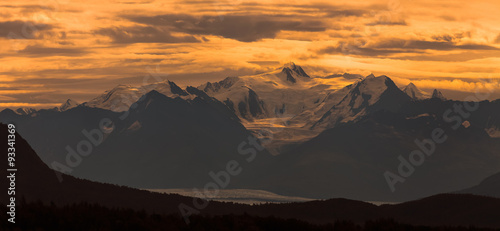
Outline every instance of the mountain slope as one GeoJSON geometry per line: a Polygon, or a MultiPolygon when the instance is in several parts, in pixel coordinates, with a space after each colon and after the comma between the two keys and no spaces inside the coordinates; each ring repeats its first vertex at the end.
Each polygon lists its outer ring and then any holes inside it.
{"type": "Polygon", "coordinates": [[[431,98],[435,99],[446,100],[446,99],[440,91],[436,89],[435,88],[432,94],[431,98]]]}
{"type": "MultiPolygon", "coordinates": [[[[47,204],[52,202],[58,205],[67,205],[80,202],[97,203],[103,206],[118,208],[130,208],[139,210],[144,209],[152,212],[173,213],[177,213],[177,205],[183,202],[188,203],[192,200],[190,198],[177,195],[171,195],[167,196],[140,190],[93,182],[87,180],[79,179],[63,174],[63,180],[61,183],[56,176],[60,173],[55,172],[42,162],[35,152],[19,133],[16,133],[16,139],[15,143],[16,153],[16,203],[19,204],[22,197],[29,202],[40,200],[47,204]]],[[[0,133],[2,139],[7,140],[7,126],[4,124],[0,124],[0,133]]],[[[2,187],[7,189],[8,179],[4,177],[1,181],[2,187]]],[[[9,198],[5,195],[0,198],[0,203],[6,204],[9,198]]],[[[2,142],[0,146],[3,150],[7,150],[7,142],[2,142]]],[[[7,166],[7,158],[2,158],[0,162],[3,166],[7,166]]],[[[6,167],[1,169],[3,175],[7,175],[6,167]]]]}
{"type": "Polygon", "coordinates": [[[78,106],[80,104],[75,101],[71,99],[68,99],[67,101],[62,104],[61,105],[58,109],[61,111],[65,111],[78,106]]]}
{"type": "Polygon", "coordinates": [[[484,179],[477,185],[457,192],[457,193],[478,195],[487,196],[500,198],[500,173],[498,173],[484,179]]]}
{"type": "Polygon", "coordinates": [[[403,93],[404,92],[414,100],[421,100],[425,99],[430,98],[430,94],[419,89],[412,83],[410,83],[403,89],[403,93]]]}
{"type": "Polygon", "coordinates": [[[207,83],[198,87],[209,95],[216,98],[227,105],[234,110],[237,115],[242,119],[252,121],[256,119],[271,118],[283,115],[295,115],[314,107],[319,100],[326,94],[323,90],[328,87],[318,87],[319,83],[312,78],[299,66],[293,63],[289,63],[274,71],[257,75],[234,77],[229,77],[219,82],[213,83],[207,83]]]}
{"type": "Polygon", "coordinates": [[[150,91],[155,90],[169,97],[174,98],[179,97],[185,99],[189,99],[194,98],[190,94],[183,90],[178,86],[174,83],[169,81],[164,81],[143,86],[139,87],[134,87],[127,85],[119,85],[111,90],[107,91],[101,95],[95,98],[88,102],[82,104],[88,107],[99,108],[109,110],[117,112],[121,112],[128,111],[131,105],[137,101],[141,97],[150,91]]]}
{"type": "Polygon", "coordinates": [[[450,192],[465,188],[498,171],[500,167],[500,140],[489,136],[486,128],[492,126],[491,121],[499,121],[498,102],[482,102],[478,108],[467,120],[471,126],[466,127],[462,125],[455,131],[451,128],[454,124],[443,120],[442,115],[457,102],[434,100],[426,100],[404,105],[396,112],[378,111],[358,121],[341,124],[326,130],[312,139],[279,156],[271,168],[263,170],[266,177],[264,181],[256,182],[254,187],[286,195],[292,195],[313,198],[343,197],[363,200],[402,201],[420,198],[442,192],[450,192]],[[398,168],[401,162],[399,155],[408,160],[410,153],[420,149],[415,140],[429,139],[435,128],[443,128],[448,138],[443,144],[436,145],[435,153],[425,159],[425,163],[415,168],[415,172],[402,183],[397,183],[393,193],[384,176],[387,171],[398,174],[398,168]],[[489,117],[490,123],[486,122],[485,117],[489,117]]]}
{"type": "MultiPolygon", "coordinates": [[[[369,220],[393,218],[397,221],[415,225],[448,226],[468,226],[500,228],[499,215],[500,199],[467,195],[438,195],[432,197],[395,205],[376,206],[369,203],[344,199],[331,199],[323,201],[314,201],[302,203],[268,204],[253,206],[211,201],[205,209],[200,210],[201,214],[208,215],[215,215],[232,214],[239,215],[248,214],[253,216],[303,220],[317,224],[326,224],[337,220],[352,221],[359,224],[369,220]]],[[[109,208],[122,208],[159,214],[175,214],[176,219],[182,219],[179,215],[179,204],[193,205],[193,198],[171,194],[167,195],[129,188],[93,182],[76,178],[63,174],[64,181],[59,182],[54,171],[50,170],[37,156],[29,144],[16,132],[16,162],[18,169],[16,173],[16,202],[18,206],[22,197],[28,202],[40,201],[49,207],[51,203],[60,207],[74,205],[78,203],[95,204],[109,208]]],[[[9,133],[6,125],[0,123],[0,137],[6,140],[9,133]]],[[[8,188],[8,180],[4,177],[0,181],[3,188],[8,188]]],[[[9,199],[5,196],[1,196],[0,203],[5,205],[9,199]]],[[[1,158],[0,164],[7,167],[7,158],[1,158]]],[[[95,212],[96,207],[92,205],[91,210],[85,210],[85,214],[95,212]]],[[[1,142],[0,146],[3,150],[7,149],[7,142],[1,142]]],[[[18,213],[25,214],[33,211],[26,211],[18,207],[18,213]]],[[[44,222],[58,223],[58,220],[49,220],[44,222]]],[[[2,174],[7,175],[6,168],[2,168],[2,174]]]]}
{"type": "MultiPolygon", "coordinates": [[[[46,111],[38,112],[36,116],[22,116],[4,111],[0,113],[0,121],[5,122],[13,122],[18,126],[18,130],[26,135],[45,163],[51,166],[64,166],[74,176],[97,181],[144,188],[179,188],[202,187],[213,179],[207,174],[211,171],[217,172],[226,168],[226,164],[232,160],[244,161],[247,156],[238,154],[239,143],[248,142],[250,134],[235,115],[223,104],[195,88],[188,88],[186,92],[193,99],[171,98],[154,90],[141,98],[134,109],[121,113],[95,108],[81,106],[62,112],[46,111]],[[86,153],[89,146],[81,146],[85,143],[91,144],[90,151],[80,160],[68,159],[68,153],[79,152],[86,153]],[[106,128],[99,128],[103,120],[113,122],[106,128]],[[99,138],[98,132],[102,135],[103,142],[96,145],[92,142],[99,138]]],[[[268,156],[267,151],[262,151],[256,161],[249,165],[239,179],[243,179],[246,174],[251,174],[253,168],[258,168],[260,161],[265,161],[268,156]]]]}
{"type": "Polygon", "coordinates": [[[371,75],[351,86],[346,87],[346,95],[335,105],[331,108],[317,121],[312,124],[311,128],[315,129],[320,128],[330,128],[342,123],[353,121],[356,121],[372,112],[383,110],[395,111],[404,104],[409,102],[410,98],[397,87],[391,79],[386,76],[382,76],[376,77],[371,75]]]}

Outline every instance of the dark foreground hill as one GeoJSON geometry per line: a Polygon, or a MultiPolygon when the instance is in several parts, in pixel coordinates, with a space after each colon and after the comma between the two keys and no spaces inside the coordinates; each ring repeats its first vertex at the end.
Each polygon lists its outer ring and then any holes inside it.
{"type": "MultiPolygon", "coordinates": [[[[415,225],[442,226],[468,226],[500,228],[500,199],[469,195],[439,195],[415,201],[394,205],[375,206],[369,203],[344,199],[334,199],[301,203],[277,204],[268,204],[257,206],[215,202],[210,202],[206,208],[199,210],[202,216],[190,216],[190,226],[186,226],[179,213],[179,204],[193,206],[193,198],[176,195],[157,194],[135,189],[93,182],[64,175],[64,181],[59,182],[55,172],[45,165],[22,137],[17,134],[15,143],[17,168],[15,185],[16,191],[17,217],[19,224],[34,224],[24,230],[41,227],[47,230],[57,230],[49,228],[55,224],[64,225],[94,229],[87,224],[91,223],[104,227],[117,227],[126,223],[129,228],[157,230],[172,224],[172,230],[201,230],[200,227],[213,227],[204,230],[222,230],[215,227],[226,227],[226,230],[236,230],[244,224],[257,225],[257,228],[250,230],[292,230],[285,227],[305,227],[301,230],[328,230],[329,226],[324,225],[340,220],[347,220],[359,226],[369,220],[390,219],[400,222],[415,225]],[[144,227],[143,224],[158,224],[158,227],[144,227]],[[303,222],[308,222],[317,225],[310,225],[303,222]]],[[[9,133],[6,125],[0,124],[0,139],[6,141],[9,133]]],[[[2,174],[7,176],[7,158],[1,158],[2,174]]],[[[7,189],[9,181],[2,176],[0,187],[7,189]]],[[[1,204],[6,205],[9,199],[5,193],[0,199],[1,204]]],[[[0,150],[7,150],[8,142],[0,142],[0,150]]],[[[14,227],[5,223],[5,213],[3,213],[0,225],[14,227]]],[[[392,230],[404,230],[396,223],[383,224],[398,227],[392,230]]],[[[353,228],[340,230],[363,230],[354,224],[353,228]]]]}
{"type": "Polygon", "coordinates": [[[380,219],[372,221],[367,221],[362,224],[357,224],[351,221],[337,221],[326,224],[314,224],[294,219],[286,219],[274,217],[264,217],[246,214],[240,215],[229,214],[216,216],[204,215],[196,215],[191,218],[192,222],[186,225],[179,216],[173,215],[149,214],[143,211],[136,211],[129,209],[110,209],[102,206],[83,203],[63,207],[47,206],[39,202],[35,203],[23,204],[22,206],[24,213],[19,217],[24,221],[14,228],[3,219],[4,215],[0,215],[0,229],[5,230],[48,230],[52,231],[63,230],[83,231],[90,230],[119,230],[124,231],[129,230],[133,231],[140,230],[167,230],[171,231],[186,230],[213,231],[230,230],[274,231],[278,230],[295,231],[303,231],[310,230],[319,231],[334,230],[349,231],[380,230],[403,231],[477,231],[495,230],[489,228],[434,226],[410,225],[397,222],[392,219],[380,219]]]}

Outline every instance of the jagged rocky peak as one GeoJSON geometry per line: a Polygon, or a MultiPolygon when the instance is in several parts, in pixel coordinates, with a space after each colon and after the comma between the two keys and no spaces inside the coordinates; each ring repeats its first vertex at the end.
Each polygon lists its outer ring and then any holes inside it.
{"type": "Polygon", "coordinates": [[[407,89],[417,89],[417,87],[411,82],[404,88],[407,89]]]}
{"type": "Polygon", "coordinates": [[[402,90],[406,93],[407,93],[410,97],[415,98],[415,95],[414,95],[418,90],[418,88],[411,82],[402,90]]]}
{"type": "Polygon", "coordinates": [[[436,99],[446,100],[446,99],[440,91],[436,89],[435,88],[431,97],[431,98],[436,99]]]}
{"type": "Polygon", "coordinates": [[[142,96],[150,91],[154,90],[168,97],[173,98],[179,97],[185,99],[192,97],[189,93],[181,88],[173,82],[168,80],[154,83],[147,85],[135,87],[127,85],[119,85],[109,91],[104,92],[103,94],[95,98],[88,102],[84,103],[85,106],[90,107],[99,108],[120,112],[129,110],[130,106],[138,100],[142,96]]]}
{"type": "Polygon", "coordinates": [[[298,81],[296,79],[305,78],[309,79],[310,78],[300,66],[296,65],[292,62],[286,64],[282,67],[281,72],[278,76],[279,76],[288,82],[294,84],[298,81]]]}
{"type": "Polygon", "coordinates": [[[208,82],[205,84],[199,87],[199,89],[204,91],[207,92],[217,92],[221,89],[225,88],[229,88],[234,85],[234,83],[238,81],[240,79],[237,77],[228,77],[223,80],[218,82],[213,82],[215,83],[208,82]]]}
{"type": "Polygon", "coordinates": [[[393,111],[400,105],[410,101],[410,98],[398,88],[394,82],[388,77],[384,75],[376,77],[372,74],[364,78],[351,85],[347,86],[339,92],[345,92],[345,95],[341,96],[341,100],[336,104],[317,121],[310,128],[315,129],[319,128],[321,129],[333,127],[341,123],[356,121],[362,118],[370,112],[382,110],[393,111]]]}
{"type": "MultiPolygon", "coordinates": [[[[282,72],[287,74],[287,78],[289,73],[291,75],[293,76],[292,73],[296,73],[298,76],[303,77],[310,78],[310,76],[303,70],[301,66],[294,64],[296,63],[291,62],[290,63],[286,63],[282,68],[282,72]]],[[[288,81],[288,78],[287,79],[288,81]]]]}
{"type": "Polygon", "coordinates": [[[141,92],[145,93],[151,91],[151,90],[155,90],[170,97],[174,96],[185,96],[189,95],[188,93],[173,82],[168,80],[166,80],[161,82],[155,83],[138,88],[141,92]]]}
{"type": "Polygon", "coordinates": [[[167,81],[170,86],[170,90],[172,94],[176,94],[181,96],[185,96],[189,95],[188,93],[181,88],[176,84],[174,83],[175,82],[167,81]]]}
{"type": "Polygon", "coordinates": [[[15,110],[15,113],[21,115],[28,115],[32,113],[36,112],[36,109],[32,108],[19,108],[15,110]]]}
{"type": "Polygon", "coordinates": [[[419,89],[411,82],[403,89],[403,93],[404,92],[414,100],[419,100],[427,98],[429,98],[429,94],[419,89]]]}
{"type": "Polygon", "coordinates": [[[373,78],[377,77],[372,73],[370,75],[366,76],[366,79],[373,78]]]}
{"type": "Polygon", "coordinates": [[[65,111],[78,106],[79,104],[79,103],[71,99],[67,99],[64,103],[63,102],[59,108],[60,111],[65,111]]]}
{"type": "Polygon", "coordinates": [[[396,90],[400,91],[392,80],[387,76],[383,75],[376,77],[375,75],[371,74],[364,79],[363,79],[358,82],[354,88],[358,88],[359,92],[366,95],[371,95],[372,97],[370,101],[373,101],[379,96],[387,90],[393,90],[398,89],[396,90]]]}
{"type": "Polygon", "coordinates": [[[110,93],[120,90],[124,90],[132,88],[134,88],[130,85],[120,84],[118,85],[112,89],[105,92],[110,92],[110,93]]]}

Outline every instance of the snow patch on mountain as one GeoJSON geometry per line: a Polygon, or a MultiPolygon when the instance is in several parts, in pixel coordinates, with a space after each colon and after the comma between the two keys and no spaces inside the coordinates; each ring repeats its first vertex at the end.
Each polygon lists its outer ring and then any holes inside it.
{"type": "Polygon", "coordinates": [[[430,98],[430,94],[417,88],[414,84],[410,82],[403,90],[403,92],[404,92],[414,100],[421,100],[425,99],[430,98]]]}
{"type": "Polygon", "coordinates": [[[198,87],[209,95],[228,105],[241,119],[249,121],[268,118],[281,117],[284,115],[296,115],[306,110],[314,108],[328,92],[324,90],[329,86],[320,86],[321,82],[317,82],[306,73],[303,68],[293,63],[289,63],[270,72],[255,75],[251,75],[236,77],[229,77],[221,81],[213,83],[209,82],[198,87]],[[252,108],[254,113],[248,113],[252,108]]]}
{"type": "Polygon", "coordinates": [[[308,125],[312,129],[323,129],[335,126],[340,123],[344,123],[358,120],[367,114],[371,110],[378,110],[382,109],[386,110],[390,110],[399,105],[410,100],[408,96],[399,89],[390,78],[384,75],[376,77],[372,74],[357,82],[347,87],[338,93],[346,93],[339,102],[332,107],[317,121],[309,122],[308,125]]]}
{"type": "Polygon", "coordinates": [[[117,112],[121,112],[126,111],[145,94],[153,90],[172,98],[179,97],[185,99],[192,99],[196,97],[182,89],[174,83],[169,81],[165,81],[139,87],[133,87],[129,85],[119,85],[111,90],[107,91],[103,94],[95,98],[88,102],[84,103],[85,106],[105,109],[117,112]]]}
{"type": "Polygon", "coordinates": [[[57,109],[60,111],[65,111],[73,108],[78,106],[80,104],[75,101],[71,99],[67,99],[69,100],[66,100],[66,102],[62,103],[60,107],[57,109]]]}
{"type": "Polygon", "coordinates": [[[19,115],[29,115],[37,111],[36,109],[32,108],[19,108],[14,111],[14,112],[19,115]]]}

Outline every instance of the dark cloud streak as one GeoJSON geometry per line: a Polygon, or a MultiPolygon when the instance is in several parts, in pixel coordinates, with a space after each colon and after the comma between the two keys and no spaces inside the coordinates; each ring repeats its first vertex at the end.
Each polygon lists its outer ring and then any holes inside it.
{"type": "Polygon", "coordinates": [[[195,35],[214,35],[237,40],[244,42],[252,42],[267,38],[275,38],[278,33],[283,30],[309,32],[319,32],[324,31],[328,28],[322,21],[315,19],[303,19],[299,20],[286,17],[255,15],[225,15],[221,17],[217,16],[206,16],[198,17],[182,14],[167,14],[150,17],[148,16],[124,16],[128,19],[134,22],[152,26],[169,28],[175,31],[195,35]]]}
{"type": "Polygon", "coordinates": [[[440,41],[415,40],[393,39],[388,39],[377,42],[369,43],[364,41],[356,43],[340,42],[338,44],[325,47],[315,51],[317,55],[332,54],[337,54],[372,57],[384,57],[401,53],[426,53],[426,50],[446,51],[457,50],[465,50],[478,51],[482,50],[487,51],[498,51],[500,48],[488,45],[480,44],[460,44],[447,40],[454,40],[449,37],[445,37],[440,41]]]}
{"type": "Polygon", "coordinates": [[[416,40],[392,39],[387,40],[380,41],[371,47],[375,48],[386,48],[403,49],[426,50],[426,49],[433,50],[460,50],[458,49],[467,50],[498,50],[499,48],[487,45],[479,44],[458,44],[454,42],[446,41],[438,41],[416,40]]]}
{"type": "Polygon", "coordinates": [[[19,53],[25,55],[35,57],[57,56],[80,56],[89,52],[82,48],[57,48],[53,47],[33,46],[28,46],[24,49],[19,51],[19,53]]]}
{"type": "Polygon", "coordinates": [[[114,43],[124,44],[139,43],[195,43],[200,41],[193,36],[173,36],[169,32],[156,27],[150,26],[132,26],[130,27],[123,27],[103,28],[95,31],[95,33],[106,36],[110,37],[114,43]]]}
{"type": "Polygon", "coordinates": [[[37,23],[30,21],[24,21],[17,20],[13,21],[6,21],[0,22],[0,37],[12,39],[36,39],[41,37],[38,32],[52,30],[54,26],[47,24],[37,23]]]}

